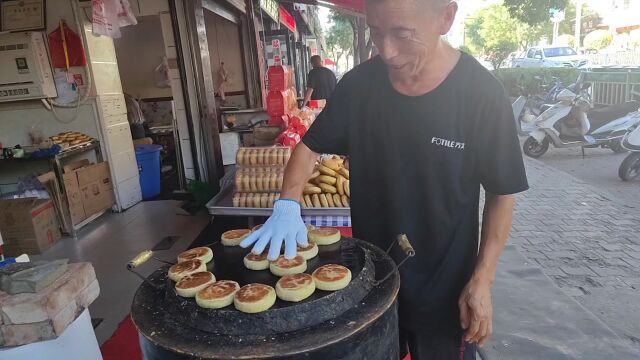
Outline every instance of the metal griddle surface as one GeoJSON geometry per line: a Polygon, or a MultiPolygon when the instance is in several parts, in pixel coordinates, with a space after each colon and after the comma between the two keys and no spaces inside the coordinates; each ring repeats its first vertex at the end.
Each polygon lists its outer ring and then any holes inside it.
{"type": "MultiPolygon", "coordinates": [[[[289,302],[278,299],[272,308],[264,312],[256,314],[246,314],[237,310],[231,305],[222,309],[204,309],[199,307],[193,298],[183,298],[177,295],[174,289],[175,283],[165,278],[165,300],[168,312],[174,315],[177,320],[190,327],[215,334],[238,335],[266,335],[297,330],[318,324],[340,315],[359,303],[370,291],[375,275],[371,255],[360,246],[353,238],[343,238],[340,242],[327,246],[320,246],[318,256],[308,261],[306,273],[310,274],[319,267],[326,264],[340,264],[349,268],[352,274],[352,281],[346,288],[335,292],[317,290],[309,298],[297,303],[289,302]]],[[[211,246],[214,254],[214,260],[208,264],[209,270],[213,272],[217,280],[235,280],[242,286],[251,283],[261,283],[274,287],[279,278],[272,274],[269,270],[255,271],[244,268],[243,258],[250,250],[237,247],[226,247],[218,243],[211,246]]]]}

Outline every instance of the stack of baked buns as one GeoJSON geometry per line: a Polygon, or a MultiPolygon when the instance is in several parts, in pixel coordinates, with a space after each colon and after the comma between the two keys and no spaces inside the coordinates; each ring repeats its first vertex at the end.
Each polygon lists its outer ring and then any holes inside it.
{"type": "Polygon", "coordinates": [[[287,147],[258,147],[254,148],[240,148],[237,153],[236,158],[235,193],[233,197],[233,207],[272,208],[275,201],[279,199],[279,195],[282,185],[285,167],[291,155],[291,148],[287,147]]]}
{"type": "Polygon", "coordinates": [[[305,186],[301,203],[303,207],[312,208],[346,208],[350,206],[350,174],[344,159],[337,156],[326,156],[321,159],[311,177],[305,186]]]}
{"type": "MultiPolygon", "coordinates": [[[[308,232],[309,246],[298,247],[298,254],[292,259],[287,259],[281,256],[273,262],[267,259],[268,248],[261,254],[248,253],[243,260],[245,268],[256,271],[269,271],[280,279],[276,282],[275,290],[272,286],[256,283],[248,284],[241,287],[237,282],[228,280],[217,280],[215,276],[207,270],[207,263],[213,261],[213,250],[208,247],[198,247],[186,251],[177,256],[178,263],[169,268],[168,277],[175,282],[176,293],[181,297],[193,298],[200,307],[211,309],[219,309],[233,304],[237,310],[247,313],[256,313],[268,310],[275,304],[277,298],[290,302],[299,302],[308,298],[318,289],[326,291],[336,291],[344,288],[351,282],[351,271],[342,265],[328,264],[317,268],[311,274],[307,274],[307,261],[317,256],[319,247],[337,243],[341,238],[340,231],[332,228],[316,228],[310,226],[308,232]]],[[[240,242],[261,226],[257,226],[252,229],[241,229],[229,230],[221,235],[222,246],[231,247],[239,246],[240,242]]]]}
{"type": "Polygon", "coordinates": [[[71,146],[83,144],[89,142],[94,139],[90,136],[79,132],[64,132],[50,137],[51,141],[55,144],[62,145],[71,146]]]}
{"type": "MultiPolygon", "coordinates": [[[[233,207],[272,208],[275,201],[279,199],[283,180],[285,166],[290,156],[290,148],[241,148],[237,154],[237,169],[235,177],[235,193],[233,197],[233,207]],[[281,160],[277,154],[284,152],[281,160]]],[[[348,208],[350,204],[350,176],[348,165],[342,157],[334,155],[327,155],[320,158],[312,175],[305,186],[300,202],[301,206],[307,208],[348,208]]]]}

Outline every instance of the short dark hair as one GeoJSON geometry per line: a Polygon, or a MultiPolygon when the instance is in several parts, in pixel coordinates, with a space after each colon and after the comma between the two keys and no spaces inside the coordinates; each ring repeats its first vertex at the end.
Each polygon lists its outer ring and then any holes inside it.
{"type": "Polygon", "coordinates": [[[321,66],[322,64],[322,59],[320,55],[313,55],[310,59],[311,64],[314,65],[321,66]]]}
{"type": "MultiPolygon", "coordinates": [[[[437,6],[441,7],[448,4],[454,0],[413,0],[419,3],[429,3],[433,6],[437,6]]],[[[365,2],[370,3],[380,3],[389,0],[365,0],[365,2]]]]}

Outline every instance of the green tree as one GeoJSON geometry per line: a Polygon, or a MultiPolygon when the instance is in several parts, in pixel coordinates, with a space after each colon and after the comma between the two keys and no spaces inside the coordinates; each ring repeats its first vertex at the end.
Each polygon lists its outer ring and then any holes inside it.
{"type": "Polygon", "coordinates": [[[584,44],[585,48],[590,49],[600,50],[605,48],[610,45],[613,41],[613,35],[609,31],[603,30],[594,30],[585,36],[584,40],[584,44]]]}
{"type": "Polygon", "coordinates": [[[550,13],[551,9],[566,9],[568,0],[504,0],[504,5],[508,10],[511,16],[529,25],[534,26],[544,23],[550,19],[550,13]]]}
{"type": "Polygon", "coordinates": [[[352,49],[351,53],[354,58],[354,65],[356,65],[363,61],[367,60],[370,56],[372,51],[373,45],[365,19],[361,17],[352,16],[338,11],[332,10],[330,17],[331,22],[343,22],[349,24],[352,29],[352,49]]]}
{"type": "MultiPolygon", "coordinates": [[[[559,29],[560,34],[575,34],[576,14],[576,4],[575,0],[570,0],[567,5],[565,12],[565,21],[560,22],[559,29]]],[[[598,23],[600,17],[598,13],[593,9],[591,9],[585,2],[582,9],[582,17],[581,22],[583,26],[591,21],[598,23]]],[[[574,41],[575,44],[575,38],[574,41]]]]}
{"type": "Polygon", "coordinates": [[[471,17],[466,25],[468,44],[473,51],[485,55],[487,59],[495,68],[499,68],[500,64],[507,58],[510,53],[517,50],[521,44],[518,38],[519,31],[514,31],[514,29],[518,29],[519,25],[518,21],[511,17],[506,7],[495,4],[480,10],[471,17]]]}
{"type": "Polygon", "coordinates": [[[575,47],[575,39],[574,35],[568,34],[562,34],[564,35],[559,35],[557,39],[557,45],[575,47]]]}
{"type": "Polygon", "coordinates": [[[341,17],[331,17],[331,24],[327,31],[326,40],[329,55],[337,62],[344,56],[349,56],[353,55],[353,31],[348,19],[341,17]]]}

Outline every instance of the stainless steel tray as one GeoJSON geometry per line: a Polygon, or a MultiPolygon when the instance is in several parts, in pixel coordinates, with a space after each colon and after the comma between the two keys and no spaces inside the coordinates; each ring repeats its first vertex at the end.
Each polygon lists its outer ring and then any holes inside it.
{"type": "MultiPolygon", "coordinates": [[[[209,212],[212,215],[245,216],[262,216],[266,217],[270,216],[272,212],[272,208],[259,208],[237,207],[233,207],[233,186],[226,186],[221,190],[219,194],[212,198],[206,205],[209,212]]],[[[302,208],[302,216],[350,216],[350,208],[302,208]]]]}

